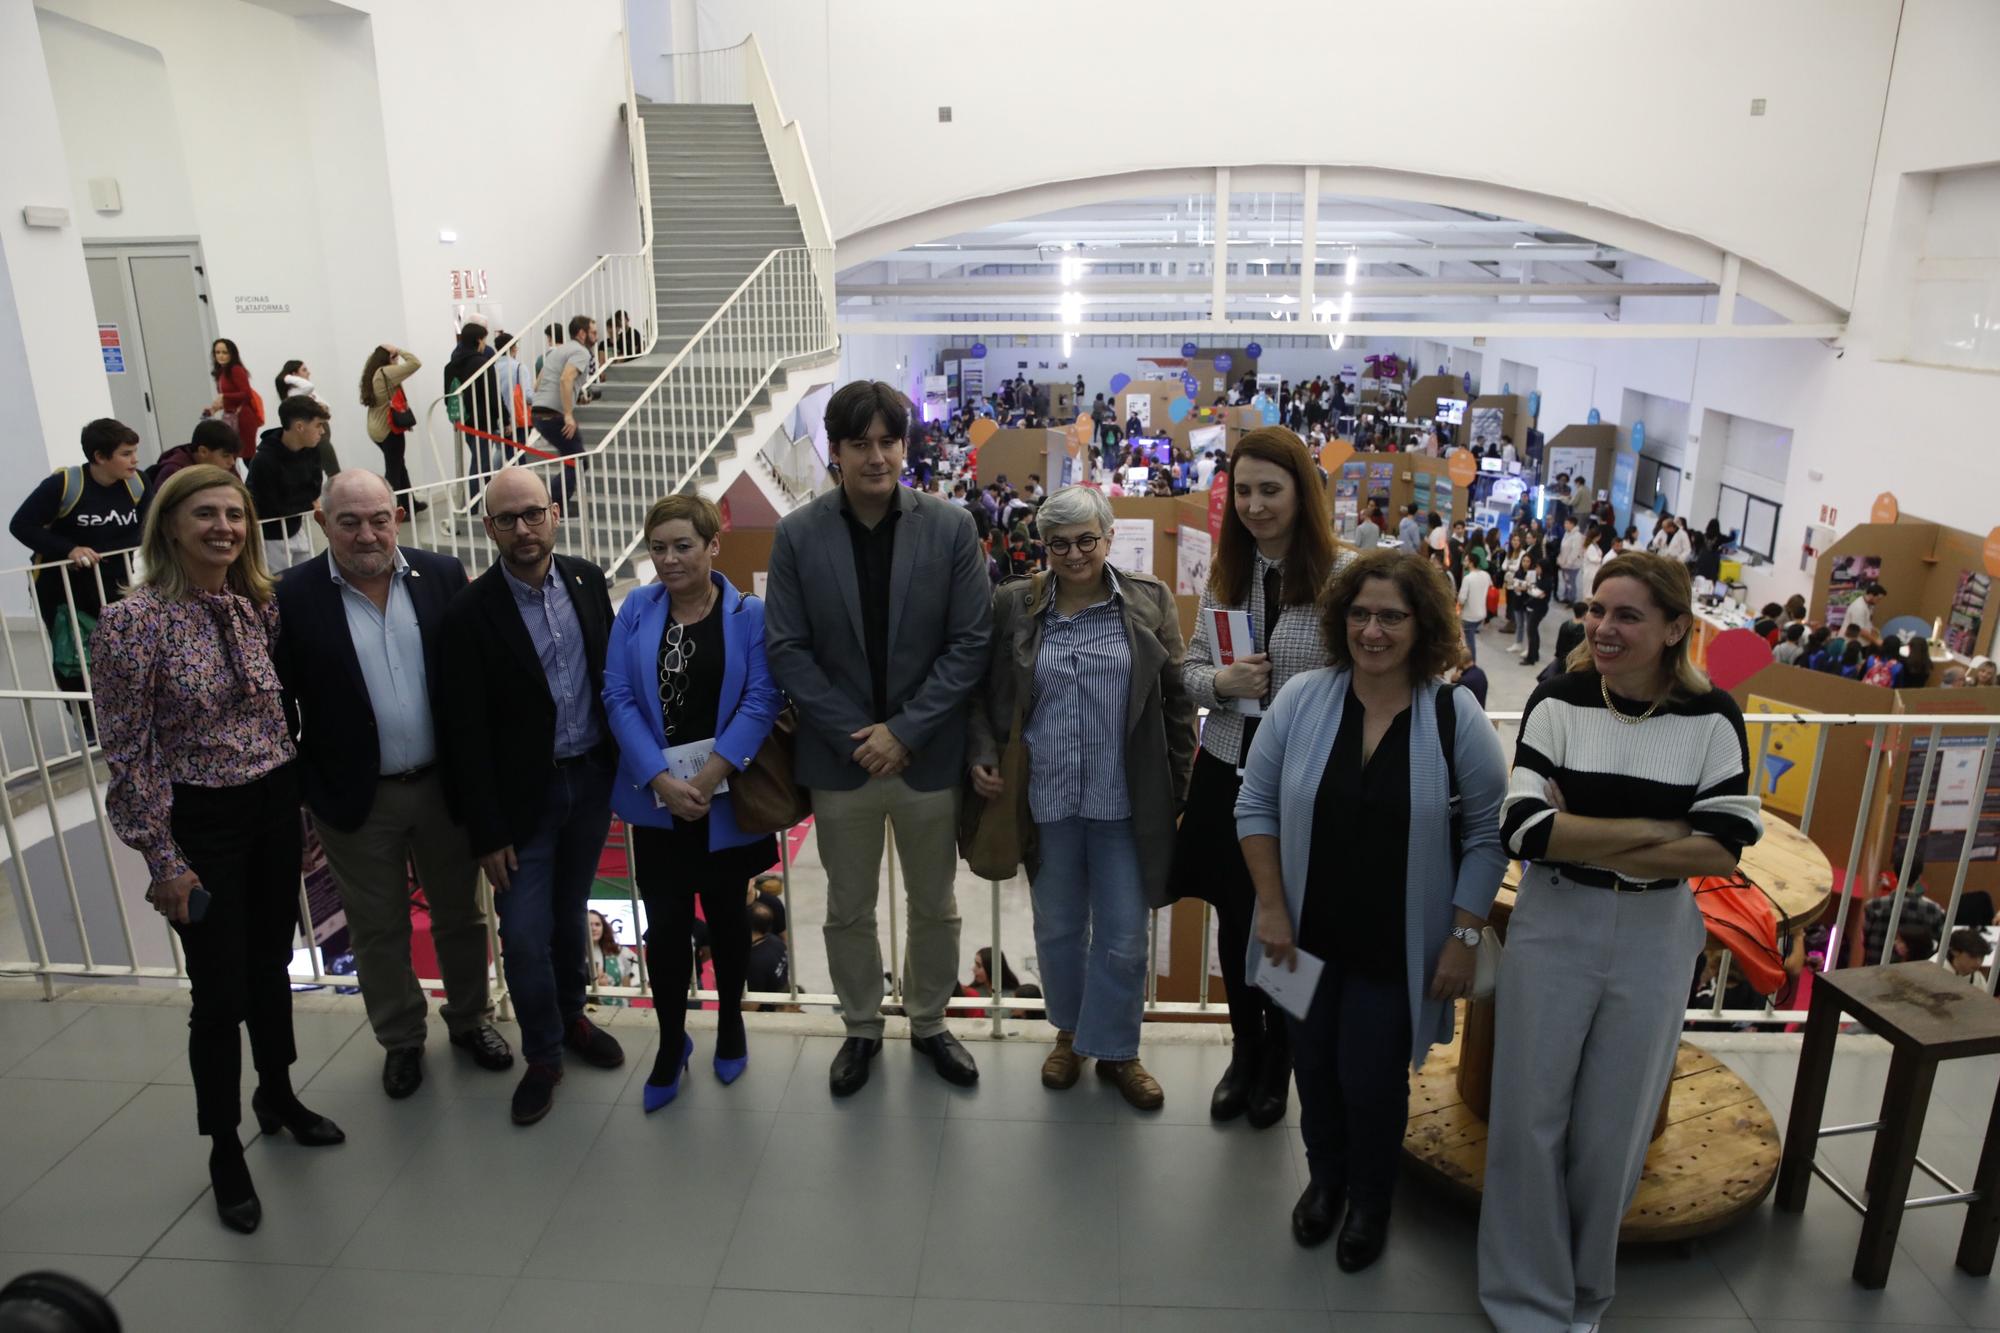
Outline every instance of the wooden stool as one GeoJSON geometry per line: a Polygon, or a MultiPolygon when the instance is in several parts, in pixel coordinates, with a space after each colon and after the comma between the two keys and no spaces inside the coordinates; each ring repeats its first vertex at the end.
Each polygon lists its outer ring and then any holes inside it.
{"type": "Polygon", "coordinates": [[[1864,1287],[1877,1290],[1886,1284],[1904,1209],[1964,1203],[1969,1207],[1956,1260],[1959,1269],[1978,1277],[1990,1274],[2000,1236],[2000,1097],[1996,1099],[1971,1189],[1962,1189],[1916,1155],[1937,1066],[1941,1061],[2000,1053],[2000,1002],[1932,962],[1836,969],[1815,978],[1776,1191],[1776,1208],[1791,1213],[1803,1211],[1811,1176],[1817,1174],[1864,1219],[1852,1277],[1864,1287]],[[1879,1119],[1871,1122],[1823,1127],[1820,1123],[1842,1013],[1850,1014],[1894,1047],[1879,1119]],[[1820,1137],[1872,1131],[1877,1134],[1867,1173],[1865,1204],[1815,1161],[1820,1137]],[[1914,1166],[1936,1180],[1948,1193],[1914,1199],[1906,1198],[1914,1166]]]}

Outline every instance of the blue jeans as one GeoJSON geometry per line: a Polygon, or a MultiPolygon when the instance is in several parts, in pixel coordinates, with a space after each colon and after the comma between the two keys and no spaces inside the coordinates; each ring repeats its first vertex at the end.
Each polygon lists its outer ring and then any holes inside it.
{"type": "Polygon", "coordinates": [[[1083,1056],[1118,1062],[1137,1057],[1144,1002],[1148,911],[1132,822],[1071,819],[1036,825],[1042,865],[1031,883],[1035,935],[1049,1020],[1058,1030],[1074,1033],[1074,1049],[1083,1056]]]}
{"type": "Polygon", "coordinates": [[[506,981],[522,1032],[523,1056],[526,1062],[561,1067],[564,1033],[584,1013],[587,978],[587,903],[610,822],[611,771],[588,757],[557,767],[548,778],[539,825],[527,841],[513,848],[519,865],[511,874],[511,888],[495,894],[506,981]]]}
{"type": "MultiPolygon", "coordinates": [[[[564,437],[561,415],[535,414],[533,424],[544,452],[553,452],[567,458],[581,454],[585,448],[582,428],[580,424],[574,436],[564,437]]],[[[560,479],[549,488],[563,508],[564,516],[573,520],[579,517],[575,512],[576,470],[583,465],[564,463],[560,469],[560,479]]],[[[545,477],[552,480],[557,476],[556,470],[545,470],[545,477]]]]}
{"type": "Polygon", "coordinates": [[[1471,662],[1476,663],[1477,659],[1477,636],[1481,626],[1481,622],[1461,620],[1466,647],[1471,662]]]}

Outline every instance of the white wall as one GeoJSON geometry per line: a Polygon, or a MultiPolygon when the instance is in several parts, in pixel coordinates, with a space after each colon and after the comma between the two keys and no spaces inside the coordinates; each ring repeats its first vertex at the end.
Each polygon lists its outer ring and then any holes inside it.
{"type": "MultiPolygon", "coordinates": [[[[1250,163],[1376,167],[1484,182],[1581,201],[1718,243],[1845,307],[1850,298],[1900,0],[1644,1],[1579,6],[1569,0],[1441,0],[1422,9],[1421,28],[1383,37],[1419,43],[1421,60],[1346,59],[1330,83],[1286,62],[1270,45],[1229,43],[1237,21],[1205,0],[1165,0],[1144,10],[1063,0],[1020,0],[1004,12],[910,0],[871,0],[865,10],[784,0],[703,0],[699,45],[725,47],[755,30],[788,113],[802,118],[836,237],[944,205],[1034,185],[1151,169],[1250,163]],[[1154,96],[1135,96],[1127,70],[1156,82],[1202,61],[1208,44],[1219,64],[1204,73],[1225,103],[1232,82],[1255,80],[1256,96],[1233,113],[1177,113],[1154,96]],[[1755,97],[1768,99],[1765,117],[1748,115],[1755,97]],[[953,123],[937,123],[937,106],[953,106],[953,123]]],[[[1381,7],[1358,0],[1275,0],[1256,9],[1253,29],[1322,50],[1356,50],[1366,35],[1383,35],[1381,7]]]]}

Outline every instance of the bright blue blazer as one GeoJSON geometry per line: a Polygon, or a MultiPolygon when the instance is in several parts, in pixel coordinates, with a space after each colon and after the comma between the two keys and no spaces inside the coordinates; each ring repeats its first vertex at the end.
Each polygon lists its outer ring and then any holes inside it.
{"type": "MultiPolygon", "coordinates": [[[[627,824],[669,828],[675,823],[669,810],[656,806],[649,782],[666,768],[661,758],[665,740],[658,698],[658,653],[669,615],[668,590],[657,582],[628,594],[615,619],[606,653],[603,694],[608,720],[619,747],[619,770],[613,787],[612,808],[627,824]]],[[[765,660],[763,600],[741,594],[721,573],[711,571],[711,579],[720,589],[725,661],[717,712],[719,725],[715,748],[739,771],[746,769],[770,732],[784,702],[765,660]]],[[[737,828],[729,793],[715,797],[708,820],[710,850],[746,845],[765,835],[744,833],[737,828]]]]}

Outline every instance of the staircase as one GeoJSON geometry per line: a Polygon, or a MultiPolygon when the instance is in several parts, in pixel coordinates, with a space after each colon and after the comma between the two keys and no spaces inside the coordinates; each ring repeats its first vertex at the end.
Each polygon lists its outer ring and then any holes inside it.
{"type": "MultiPolygon", "coordinates": [[[[659,336],[648,354],[607,368],[596,400],[576,414],[587,439],[600,440],[645,394],[659,375],[773,251],[806,246],[798,211],[784,202],[752,105],[641,104],[654,232],[653,264],[659,336]]],[[[648,494],[649,478],[659,477],[656,455],[662,447],[690,461],[711,443],[708,420],[677,426],[671,392],[667,401],[640,409],[640,418],[662,417],[657,429],[619,432],[593,464],[588,480],[593,543],[600,554],[616,553],[627,545],[657,494],[648,494]]],[[[730,427],[733,440],[748,436],[755,419],[785,387],[785,372],[748,347],[722,337],[719,346],[696,349],[677,369],[697,394],[710,401],[747,402],[730,427]]],[[[718,482],[732,452],[725,447],[704,458],[683,490],[718,482]]]]}

